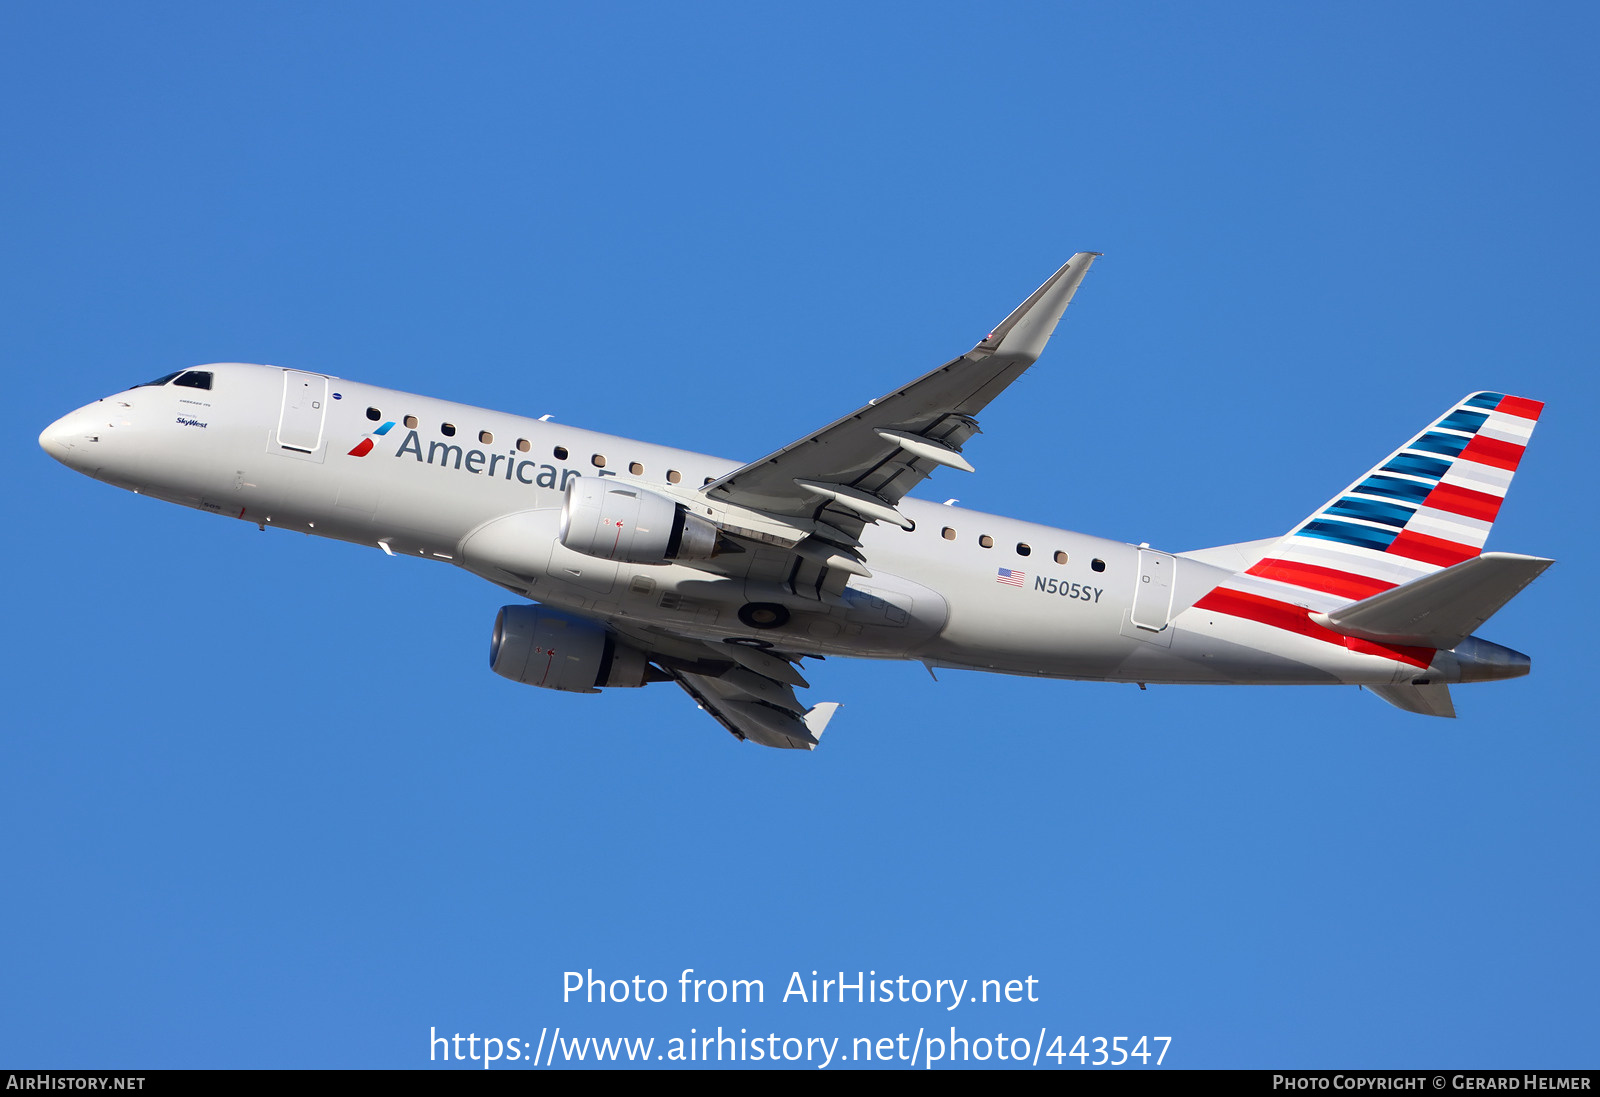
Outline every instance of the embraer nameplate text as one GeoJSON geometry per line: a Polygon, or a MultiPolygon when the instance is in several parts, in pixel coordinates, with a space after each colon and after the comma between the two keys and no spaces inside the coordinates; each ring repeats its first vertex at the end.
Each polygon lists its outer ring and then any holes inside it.
{"type": "Polygon", "coordinates": [[[1471,634],[1552,562],[1543,558],[1481,551],[1543,405],[1493,391],[1470,394],[1283,536],[1176,554],[908,498],[908,493],[939,467],[972,471],[964,449],[978,430],[976,416],[1036,360],[1098,254],[1078,253],[968,353],[768,456],[746,464],[285,368],[226,362],[179,371],[74,411],[42,432],[42,448],[67,466],[122,488],[231,517],[450,562],[531,600],[500,609],[489,650],[492,670],[518,682],[581,693],[673,680],[738,738],[782,748],[814,748],[838,705],[799,702],[806,657],[857,656],[1042,677],[1147,683],[1362,684],[1402,710],[1452,717],[1449,684],[1526,675],[1529,658],[1471,634]]]}

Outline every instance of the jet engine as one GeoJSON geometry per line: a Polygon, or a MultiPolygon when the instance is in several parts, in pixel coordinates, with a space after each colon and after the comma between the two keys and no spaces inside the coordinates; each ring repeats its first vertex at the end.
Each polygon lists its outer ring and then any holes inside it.
{"type": "Polygon", "coordinates": [[[568,549],[602,559],[641,564],[664,564],[677,560],[708,560],[718,549],[717,528],[707,520],[692,514],[684,504],[638,486],[608,478],[586,476],[574,478],[568,486],[560,520],[559,541],[568,549]]]}
{"type": "Polygon", "coordinates": [[[641,687],[653,678],[645,654],[624,642],[600,624],[541,606],[520,605],[503,607],[496,618],[490,652],[490,669],[503,677],[526,684],[572,692],[597,693],[600,687],[641,687]]]}

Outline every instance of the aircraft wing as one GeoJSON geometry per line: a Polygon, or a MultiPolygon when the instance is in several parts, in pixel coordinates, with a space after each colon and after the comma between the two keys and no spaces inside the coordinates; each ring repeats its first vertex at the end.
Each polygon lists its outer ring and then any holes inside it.
{"type": "Polygon", "coordinates": [[[793,749],[814,749],[839,704],[827,701],[808,707],[797,698],[795,688],[810,688],[796,666],[802,656],[768,647],[697,640],[629,622],[613,621],[609,626],[642,651],[653,665],[677,682],[701,707],[736,737],[770,747],[793,749]]]}
{"type": "Polygon", "coordinates": [[[742,667],[737,667],[721,676],[716,677],[673,671],[673,676],[698,704],[736,737],[770,747],[790,749],[814,749],[833,714],[839,707],[838,703],[824,702],[808,708],[796,700],[792,687],[765,679],[742,667]]]}
{"type": "Polygon", "coordinates": [[[1036,360],[1098,252],[1075,255],[971,351],[839,420],[767,456],[731,472],[703,488],[708,498],[772,514],[816,520],[837,529],[853,542],[867,522],[886,521],[906,527],[908,523],[895,508],[902,497],[940,465],[972,471],[960,448],[979,429],[974,417],[1036,360]]]}

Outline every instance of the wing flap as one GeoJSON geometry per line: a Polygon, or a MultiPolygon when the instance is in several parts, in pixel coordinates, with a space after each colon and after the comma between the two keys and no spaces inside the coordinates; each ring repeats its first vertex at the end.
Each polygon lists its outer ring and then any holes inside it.
{"type": "Polygon", "coordinates": [[[797,701],[789,685],[762,678],[763,686],[751,692],[749,679],[760,676],[741,666],[733,673],[717,677],[673,670],[673,676],[698,704],[737,738],[780,749],[814,749],[839,705],[831,702],[820,703],[808,709],[797,701]],[[774,700],[786,694],[786,701],[780,705],[774,700]]]}
{"type": "Polygon", "coordinates": [[[641,630],[624,630],[634,642],[649,650],[651,660],[682,687],[701,707],[737,738],[780,749],[814,749],[838,705],[829,701],[808,707],[796,697],[795,689],[809,686],[794,665],[802,656],[735,643],[718,643],[663,636],[641,630]]]}
{"type": "Polygon", "coordinates": [[[724,644],[725,653],[749,669],[769,679],[799,688],[809,688],[809,683],[789,661],[761,649],[742,644],[724,644]]]}

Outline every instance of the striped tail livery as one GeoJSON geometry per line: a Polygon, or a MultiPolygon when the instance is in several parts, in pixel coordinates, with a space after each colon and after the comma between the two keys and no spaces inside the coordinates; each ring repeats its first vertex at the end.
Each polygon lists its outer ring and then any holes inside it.
{"type": "Polygon", "coordinates": [[[1528,658],[1470,634],[1553,562],[1544,558],[1481,552],[1543,407],[1540,402],[1492,392],[1473,393],[1277,541],[1254,564],[1199,599],[1194,608],[1266,624],[1349,649],[1386,657],[1417,668],[1411,681],[1367,687],[1403,709],[1434,715],[1455,715],[1445,680],[1471,681],[1527,674],[1528,658]]]}

